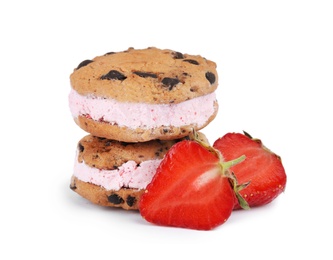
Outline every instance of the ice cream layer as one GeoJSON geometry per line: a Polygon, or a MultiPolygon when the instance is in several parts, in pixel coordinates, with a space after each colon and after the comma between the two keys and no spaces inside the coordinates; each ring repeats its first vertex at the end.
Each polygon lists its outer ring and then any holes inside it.
{"type": "Polygon", "coordinates": [[[127,127],[132,129],[139,128],[151,128],[163,126],[173,126],[178,127],[186,125],[195,124],[199,127],[203,126],[215,112],[214,105],[216,101],[216,96],[214,92],[206,95],[175,104],[160,104],[132,103],[118,102],[117,100],[98,97],[92,95],[84,96],[72,89],[69,95],[69,104],[72,115],[76,118],[79,116],[86,116],[94,120],[127,127]]]}
{"type": "Polygon", "coordinates": [[[103,170],[95,168],[89,166],[84,162],[79,162],[76,157],[74,168],[74,176],[75,176],[82,181],[90,183],[101,186],[107,190],[118,190],[124,187],[128,188],[143,189],[150,183],[162,159],[156,160],[148,160],[143,162],[139,165],[133,161],[129,161],[114,170],[103,170]]]}

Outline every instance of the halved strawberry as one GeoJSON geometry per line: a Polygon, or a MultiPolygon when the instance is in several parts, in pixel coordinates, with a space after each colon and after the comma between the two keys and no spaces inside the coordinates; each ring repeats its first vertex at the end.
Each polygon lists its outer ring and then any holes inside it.
{"type": "Polygon", "coordinates": [[[165,156],[150,184],[147,186],[146,191],[142,196],[139,205],[139,209],[143,218],[152,223],[160,225],[171,226],[203,230],[208,230],[224,223],[229,217],[234,207],[236,197],[246,204],[237,194],[235,197],[235,190],[239,189],[235,177],[227,170],[230,166],[244,160],[243,156],[231,162],[222,162],[221,157],[219,152],[211,147],[192,140],[185,140],[174,145],[165,156]]]}
{"type": "MultiPolygon", "coordinates": [[[[240,164],[231,167],[230,170],[235,174],[238,181],[241,182],[250,182],[247,187],[239,192],[248,203],[250,207],[260,206],[269,203],[285,190],[287,177],[280,157],[265,147],[259,139],[254,139],[248,134],[245,131],[244,134],[240,133],[228,133],[214,142],[213,147],[219,150],[226,161],[244,154],[247,158],[240,164]]],[[[239,209],[240,207],[236,201],[235,209],[239,209]]]]}

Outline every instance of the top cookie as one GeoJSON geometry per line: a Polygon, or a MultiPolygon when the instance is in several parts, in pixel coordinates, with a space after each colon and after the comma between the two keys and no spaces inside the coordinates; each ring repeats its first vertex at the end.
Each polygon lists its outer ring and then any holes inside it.
{"type": "Polygon", "coordinates": [[[86,60],[80,63],[70,76],[70,80],[72,88],[82,95],[93,95],[98,97],[109,98],[122,102],[128,102],[158,104],[178,103],[214,92],[218,84],[218,77],[215,63],[198,55],[183,54],[179,52],[166,49],[163,50],[153,47],[145,49],[135,49],[131,48],[122,52],[109,52],[102,56],[98,56],[91,60],[86,60]]]}

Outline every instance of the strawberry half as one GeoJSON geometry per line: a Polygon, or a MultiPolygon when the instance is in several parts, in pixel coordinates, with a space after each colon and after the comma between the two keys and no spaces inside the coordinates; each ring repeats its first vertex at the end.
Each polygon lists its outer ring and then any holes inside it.
{"type": "MultiPolygon", "coordinates": [[[[244,134],[238,133],[228,133],[214,142],[213,147],[220,151],[225,160],[229,160],[232,158],[236,158],[241,155],[245,155],[246,159],[240,164],[231,167],[230,170],[235,174],[238,181],[241,182],[249,182],[246,188],[245,188],[239,192],[248,203],[250,207],[260,206],[269,203],[285,190],[286,182],[286,174],[280,157],[265,147],[259,139],[253,139],[248,133],[244,132],[244,134]]],[[[239,209],[240,205],[236,202],[235,209],[239,209]]]]}
{"type": "Polygon", "coordinates": [[[244,156],[230,162],[222,162],[221,157],[219,152],[211,147],[192,140],[184,140],[174,145],[167,153],[159,166],[155,175],[142,196],[139,205],[139,209],[143,218],[149,222],[159,225],[179,227],[202,230],[209,230],[227,221],[234,207],[236,197],[240,200],[242,205],[247,206],[243,199],[234,193],[239,187],[235,179],[228,169],[231,165],[238,163],[244,160],[244,156]]]}

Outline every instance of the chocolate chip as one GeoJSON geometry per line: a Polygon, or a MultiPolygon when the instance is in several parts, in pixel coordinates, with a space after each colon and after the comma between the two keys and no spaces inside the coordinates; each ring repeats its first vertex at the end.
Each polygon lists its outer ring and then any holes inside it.
{"type": "Polygon", "coordinates": [[[106,74],[101,76],[102,81],[103,80],[107,79],[108,80],[123,80],[127,78],[127,77],[118,71],[116,70],[111,70],[106,74]]]}
{"type": "Polygon", "coordinates": [[[183,59],[184,57],[182,53],[178,52],[173,52],[173,57],[176,59],[183,59]]]}
{"type": "Polygon", "coordinates": [[[108,196],[108,200],[109,202],[114,204],[117,205],[123,203],[124,201],[119,195],[115,194],[112,194],[108,196]]]}
{"type": "Polygon", "coordinates": [[[165,128],[163,128],[163,133],[165,133],[165,134],[171,131],[169,130],[171,129],[165,128]]]}
{"type": "Polygon", "coordinates": [[[128,48],[129,49],[122,51],[126,53],[127,52],[134,50],[134,47],[130,47],[128,48]]]}
{"type": "Polygon", "coordinates": [[[155,73],[145,72],[136,71],[134,72],[133,73],[141,77],[145,78],[149,77],[153,78],[157,78],[157,75],[155,73]]]}
{"type": "Polygon", "coordinates": [[[76,70],[77,70],[87,65],[88,65],[88,64],[93,62],[93,60],[85,60],[83,61],[77,66],[76,70]]]}
{"type": "Polygon", "coordinates": [[[81,154],[84,150],[84,146],[80,143],[78,143],[78,149],[80,153],[81,151],[81,154]]]}
{"type": "Polygon", "coordinates": [[[117,53],[115,52],[108,52],[103,55],[107,56],[105,55],[111,55],[117,53]]]}
{"type": "Polygon", "coordinates": [[[166,77],[162,79],[162,81],[163,85],[165,85],[169,90],[173,90],[171,89],[180,82],[177,78],[172,78],[166,77]]]}
{"type": "Polygon", "coordinates": [[[75,190],[77,189],[75,181],[70,184],[70,189],[74,191],[75,190]]]}
{"type": "Polygon", "coordinates": [[[129,195],[126,199],[126,204],[127,202],[128,206],[132,207],[136,201],[136,198],[132,196],[129,195]]]}
{"type": "Polygon", "coordinates": [[[193,92],[197,92],[198,90],[198,86],[194,86],[190,88],[190,91],[193,92]]]}
{"type": "Polygon", "coordinates": [[[196,65],[199,65],[199,62],[195,60],[191,59],[184,59],[183,61],[196,65]]]}
{"type": "Polygon", "coordinates": [[[206,75],[206,79],[211,83],[209,84],[214,84],[214,83],[216,79],[215,75],[214,74],[210,72],[206,72],[205,77],[206,75]]]}

